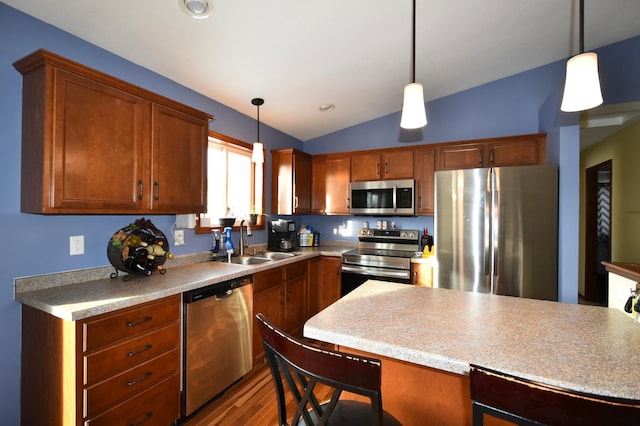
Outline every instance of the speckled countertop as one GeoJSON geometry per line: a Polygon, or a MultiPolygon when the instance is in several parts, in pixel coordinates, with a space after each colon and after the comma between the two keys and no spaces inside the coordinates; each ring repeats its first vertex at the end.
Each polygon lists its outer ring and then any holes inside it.
{"type": "Polygon", "coordinates": [[[67,320],[78,320],[191,290],[318,256],[338,256],[350,247],[329,246],[317,248],[301,249],[295,257],[249,266],[219,262],[206,261],[208,254],[199,262],[182,264],[172,262],[165,264],[167,271],[164,275],[155,273],[150,276],[133,276],[131,280],[125,282],[122,275],[114,279],[108,278],[114,268],[108,267],[21,278],[15,280],[14,299],[19,302],[67,320]]]}
{"type": "Polygon", "coordinates": [[[304,328],[304,336],[311,338],[388,357],[459,374],[467,374],[471,363],[525,378],[582,392],[640,400],[640,387],[635,372],[640,362],[640,325],[616,309],[474,293],[436,288],[426,288],[376,281],[369,281],[308,320],[304,328]]]}

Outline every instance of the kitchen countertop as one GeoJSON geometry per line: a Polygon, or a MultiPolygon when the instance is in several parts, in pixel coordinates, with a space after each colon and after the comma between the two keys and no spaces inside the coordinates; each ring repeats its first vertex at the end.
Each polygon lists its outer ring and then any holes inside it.
{"type": "MultiPolygon", "coordinates": [[[[296,252],[297,256],[248,266],[218,261],[205,261],[174,266],[169,261],[165,264],[167,272],[163,275],[156,272],[150,276],[132,276],[131,280],[124,282],[124,274],[116,278],[87,279],[76,282],[65,277],[75,272],[20,278],[16,278],[14,298],[19,302],[66,320],[79,320],[206,286],[318,256],[338,256],[349,248],[334,246],[316,248],[302,248],[296,252]]],[[[101,275],[107,277],[115,268],[98,268],[101,275]]],[[[74,276],[95,276],[85,271],[77,271],[74,276]]]]}
{"type": "Polygon", "coordinates": [[[633,281],[640,283],[640,263],[615,262],[603,261],[602,263],[605,267],[605,269],[609,272],[615,273],[633,281]]]}
{"type": "Polygon", "coordinates": [[[370,280],[308,320],[303,329],[306,337],[457,374],[468,374],[470,363],[548,384],[593,394],[640,400],[640,387],[633,371],[640,363],[640,325],[616,309],[433,288],[427,288],[370,280]]]}

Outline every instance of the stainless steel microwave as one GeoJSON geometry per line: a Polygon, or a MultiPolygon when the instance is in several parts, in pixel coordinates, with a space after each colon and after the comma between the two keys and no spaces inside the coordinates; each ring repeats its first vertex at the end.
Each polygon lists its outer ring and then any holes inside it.
{"type": "Polygon", "coordinates": [[[350,189],[350,213],[356,215],[391,216],[411,216],[415,215],[415,180],[381,180],[379,181],[351,182],[350,189]]]}

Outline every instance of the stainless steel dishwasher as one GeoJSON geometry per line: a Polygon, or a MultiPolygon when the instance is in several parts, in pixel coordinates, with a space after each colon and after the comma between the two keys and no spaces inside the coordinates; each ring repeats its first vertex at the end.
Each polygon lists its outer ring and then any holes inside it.
{"type": "Polygon", "coordinates": [[[183,351],[183,385],[182,406],[183,416],[188,416],[239,379],[252,368],[252,337],[253,293],[252,276],[247,276],[183,293],[184,312],[183,331],[184,340],[183,351]]]}

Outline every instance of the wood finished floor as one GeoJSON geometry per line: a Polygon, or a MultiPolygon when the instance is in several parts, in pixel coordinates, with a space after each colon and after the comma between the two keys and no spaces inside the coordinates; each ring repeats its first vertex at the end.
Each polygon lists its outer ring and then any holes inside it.
{"type": "MultiPolygon", "coordinates": [[[[271,374],[266,364],[255,368],[241,380],[181,424],[181,426],[213,426],[217,425],[224,426],[246,425],[259,426],[278,426],[278,417],[275,388],[271,374]]],[[[294,406],[293,399],[289,394],[287,406],[294,406]]]]}

